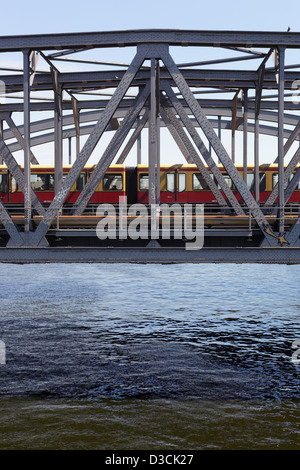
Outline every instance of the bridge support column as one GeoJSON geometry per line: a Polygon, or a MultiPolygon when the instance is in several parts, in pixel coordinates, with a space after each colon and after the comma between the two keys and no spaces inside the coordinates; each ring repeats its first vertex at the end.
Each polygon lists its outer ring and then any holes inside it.
{"type": "Polygon", "coordinates": [[[30,153],[30,67],[29,50],[25,50],[23,53],[23,79],[24,101],[24,171],[25,181],[24,204],[24,225],[25,241],[25,245],[29,245],[29,234],[31,226],[31,176],[30,153]]]}
{"type": "Polygon", "coordinates": [[[278,83],[278,186],[278,206],[279,210],[278,214],[279,220],[279,233],[284,233],[284,142],[283,138],[284,120],[284,61],[285,49],[279,46],[278,51],[279,66],[278,83]]]}
{"type": "Polygon", "coordinates": [[[150,86],[151,91],[150,94],[150,111],[149,115],[150,119],[149,124],[149,204],[152,205],[157,204],[159,197],[159,192],[160,188],[158,185],[158,176],[160,172],[158,158],[158,145],[159,141],[158,136],[158,127],[157,123],[158,113],[158,74],[158,62],[153,56],[151,59],[150,86]]]}
{"type": "Polygon", "coordinates": [[[248,90],[244,88],[243,93],[243,178],[246,185],[247,185],[247,179],[248,159],[248,148],[247,150],[248,141],[247,136],[248,138],[248,90]]]}
{"type": "Polygon", "coordinates": [[[63,161],[62,130],[62,89],[59,83],[59,75],[57,70],[53,69],[52,74],[54,89],[54,101],[55,105],[54,110],[54,121],[55,157],[54,155],[55,163],[55,195],[59,192],[62,184],[63,178],[63,161]]]}

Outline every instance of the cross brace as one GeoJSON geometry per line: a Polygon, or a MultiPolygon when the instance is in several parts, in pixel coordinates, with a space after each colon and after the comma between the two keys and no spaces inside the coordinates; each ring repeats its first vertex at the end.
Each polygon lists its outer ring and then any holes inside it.
{"type": "Polygon", "coordinates": [[[171,106],[164,100],[161,111],[163,118],[165,113],[167,119],[169,119],[171,123],[174,127],[185,148],[186,148],[193,161],[197,166],[205,181],[213,193],[218,203],[222,207],[226,207],[227,205],[223,197],[202,161],[201,160],[176,117],[171,106]]]}
{"type": "Polygon", "coordinates": [[[42,220],[35,231],[30,233],[30,239],[29,243],[33,246],[38,246],[44,241],[44,237],[48,230],[52,222],[55,218],[70,190],[90,156],[114,114],[144,60],[149,46],[139,46],[137,53],[118,86],[87,140],[80,153],[66,177],[63,183],[46,212],[42,220]]]}
{"type": "Polygon", "coordinates": [[[194,115],[200,127],[206,136],[226,170],[254,217],[261,230],[264,234],[267,241],[270,245],[273,245],[277,242],[265,231],[267,227],[272,232],[267,221],[255,200],[249,190],[246,184],[242,179],[219,139],[215,133],[213,128],[201,108],[169,53],[165,48],[160,48],[161,52],[161,58],[190,109],[194,115]]]}
{"type": "Polygon", "coordinates": [[[88,181],[73,207],[72,214],[75,215],[81,215],[83,211],[104,175],[122,144],[125,138],[135,122],[145,103],[145,102],[149,96],[150,90],[150,86],[148,83],[137,97],[135,106],[129,109],[126,115],[112,139],[106,150],[102,156],[88,181]]]}

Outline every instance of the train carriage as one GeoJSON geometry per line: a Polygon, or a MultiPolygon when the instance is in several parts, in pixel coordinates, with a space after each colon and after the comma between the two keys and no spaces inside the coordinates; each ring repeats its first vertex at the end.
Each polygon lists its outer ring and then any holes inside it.
{"type": "MultiPolygon", "coordinates": [[[[160,171],[160,199],[161,203],[215,203],[217,202],[213,194],[205,180],[195,165],[174,165],[170,166],[161,166],[160,171]]],[[[275,165],[261,165],[259,171],[259,182],[260,202],[265,203],[278,180],[278,167],[275,165]]],[[[148,175],[148,167],[145,165],[138,165],[137,178],[138,191],[137,200],[142,203],[148,203],[148,190],[149,186],[148,175]]],[[[222,165],[217,165],[226,182],[239,202],[243,201],[233,182],[222,165]]],[[[254,197],[254,166],[248,165],[247,174],[247,186],[254,197]]],[[[288,202],[300,202],[300,182],[288,202]]],[[[236,166],[241,178],[243,178],[243,168],[240,166],[236,166]]],[[[210,169],[207,169],[212,179],[214,177],[210,169]]],[[[219,184],[215,181],[217,187],[220,190],[219,184]]],[[[224,196],[223,190],[221,193],[224,196]]]]}
{"type": "MultiPolygon", "coordinates": [[[[112,165],[107,171],[102,180],[91,197],[90,202],[95,203],[103,203],[105,202],[118,203],[120,196],[124,197],[126,193],[125,165],[112,165]]],[[[54,166],[31,165],[31,186],[42,203],[51,203],[54,197],[55,192],[54,181],[54,166]]],[[[24,196],[15,179],[5,165],[0,165],[0,199],[5,203],[24,203],[24,196]]],[[[72,187],[65,201],[70,204],[74,203],[93,172],[95,166],[86,166],[81,172],[77,180],[72,187]]],[[[64,165],[62,178],[64,179],[70,170],[71,165],[64,165]]]]}
{"type": "MultiPolygon", "coordinates": [[[[120,197],[127,197],[128,203],[148,203],[149,177],[147,165],[139,165],[135,168],[127,168],[123,165],[111,165],[90,199],[89,203],[119,203],[120,197]]],[[[161,165],[160,170],[160,203],[216,203],[215,197],[195,165],[179,165],[161,165]]],[[[54,199],[54,166],[31,165],[31,185],[41,202],[48,204],[54,199]]],[[[0,199],[5,203],[24,203],[24,196],[15,179],[5,165],[0,165],[0,199]]],[[[278,180],[278,167],[274,164],[269,165],[261,165],[259,170],[260,194],[260,202],[264,204],[278,180]]],[[[95,166],[86,166],[81,172],[77,180],[72,187],[65,201],[68,205],[74,203],[92,174],[95,166]]],[[[223,166],[217,165],[228,185],[232,190],[236,198],[241,202],[241,197],[223,166]]],[[[247,185],[254,196],[254,166],[248,166],[247,175],[247,185]]],[[[290,198],[289,203],[300,203],[300,182],[290,198]]],[[[63,179],[70,170],[71,166],[66,164],[63,168],[63,179]]],[[[236,168],[243,179],[243,169],[240,165],[236,168]]],[[[213,173],[208,169],[210,176],[214,178],[213,173]]],[[[295,174],[299,166],[294,170],[295,174]]]]}

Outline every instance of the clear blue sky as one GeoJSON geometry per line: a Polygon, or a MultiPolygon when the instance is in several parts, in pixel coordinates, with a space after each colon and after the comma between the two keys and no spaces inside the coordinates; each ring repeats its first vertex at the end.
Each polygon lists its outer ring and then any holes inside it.
{"type": "MultiPolygon", "coordinates": [[[[185,2],[181,0],[150,0],[146,1],[130,0],[86,0],[79,2],[72,0],[52,0],[45,2],[34,0],[27,2],[16,0],[12,2],[2,2],[1,9],[1,35],[7,35],[96,31],[136,29],[153,29],[158,28],[169,29],[221,30],[286,31],[289,26],[293,32],[300,30],[299,0],[293,0],[289,2],[264,0],[253,0],[249,2],[243,2],[224,0],[185,2]]],[[[267,138],[266,147],[269,158],[262,158],[263,162],[274,161],[276,154],[276,139],[267,138]]],[[[104,57],[105,51],[101,52],[103,58],[107,60],[120,60],[125,62],[131,59],[126,56],[129,52],[119,48],[120,57],[113,57],[113,50],[107,51],[108,57],[104,57]]],[[[182,157],[174,141],[167,150],[169,160],[178,162],[178,156],[182,157]]],[[[228,56],[232,55],[230,51],[210,50],[209,54],[221,54],[228,56]]],[[[184,48],[185,60],[189,61],[190,48],[184,48]]],[[[253,153],[252,137],[249,136],[250,153],[253,153]]],[[[206,59],[205,51],[201,49],[201,56],[197,60],[206,59]]],[[[241,149],[241,141],[237,134],[237,146],[241,149]]],[[[34,147],[34,153],[38,156],[40,151],[34,147]]],[[[98,54],[98,51],[90,51],[90,54],[98,54]]],[[[230,135],[228,141],[228,152],[230,147],[230,135]]],[[[237,157],[242,154],[242,150],[237,152],[237,157]]],[[[145,154],[147,151],[147,144],[145,144],[145,154]]],[[[22,155],[19,151],[20,157],[22,161],[22,155]]],[[[300,61],[297,56],[296,61],[300,61]]]]}
{"type": "Polygon", "coordinates": [[[275,0],[253,0],[246,2],[227,0],[201,1],[185,2],[181,0],[149,0],[145,1],[133,0],[85,0],[78,2],[71,0],[52,0],[45,2],[34,0],[27,2],[20,0],[12,2],[1,2],[1,35],[91,31],[154,28],[187,29],[251,30],[286,31],[290,25],[292,31],[299,31],[299,0],[291,0],[287,2],[275,0]]]}

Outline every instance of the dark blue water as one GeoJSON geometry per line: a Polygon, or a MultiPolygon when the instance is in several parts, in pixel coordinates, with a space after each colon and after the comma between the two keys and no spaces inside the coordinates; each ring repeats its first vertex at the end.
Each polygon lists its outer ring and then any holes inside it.
{"type": "Polygon", "coordinates": [[[197,265],[79,264],[12,265],[1,264],[0,268],[1,292],[0,340],[5,343],[6,363],[0,365],[1,435],[0,448],[170,449],[299,448],[299,366],[293,360],[293,342],[300,339],[299,319],[300,303],[300,266],[211,264],[197,265]]]}

